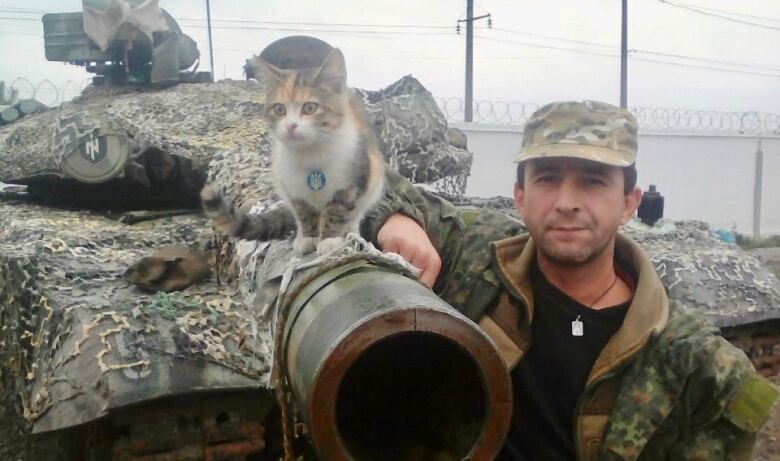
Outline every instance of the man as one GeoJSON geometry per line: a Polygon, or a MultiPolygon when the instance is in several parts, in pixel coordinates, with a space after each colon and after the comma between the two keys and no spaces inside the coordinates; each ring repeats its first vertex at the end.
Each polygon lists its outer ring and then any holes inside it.
{"type": "Polygon", "coordinates": [[[744,354],[717,335],[717,330],[698,315],[668,298],[650,260],[637,245],[617,232],[632,217],[642,195],[636,184],[637,123],[627,110],[597,101],[553,103],[540,109],[526,123],[513,199],[529,233],[501,213],[477,210],[462,212],[391,174],[384,201],[367,216],[364,229],[387,251],[394,251],[424,270],[420,279],[444,299],[477,322],[495,342],[512,375],[515,402],[511,430],[499,460],[749,460],[756,434],[777,395],[775,388],[756,375],[744,354]]]}

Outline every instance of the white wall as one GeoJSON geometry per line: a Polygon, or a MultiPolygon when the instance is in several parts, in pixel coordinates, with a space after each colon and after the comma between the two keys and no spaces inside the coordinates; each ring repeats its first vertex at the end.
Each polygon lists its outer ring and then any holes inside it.
{"type": "MultiPolygon", "coordinates": [[[[696,219],[708,222],[715,228],[730,228],[735,224],[739,232],[749,234],[753,233],[753,215],[755,164],[758,141],[755,135],[708,133],[684,133],[668,131],[640,131],[637,167],[639,174],[638,184],[646,191],[648,184],[655,184],[665,198],[665,217],[676,219],[696,219]]],[[[474,161],[467,187],[467,195],[478,196],[511,195],[515,174],[512,158],[519,149],[522,138],[522,126],[508,126],[450,123],[466,132],[469,150],[474,153],[474,161]]],[[[763,175],[760,231],[762,235],[780,233],[780,136],[764,137],[762,142],[763,158],[763,175]]]]}

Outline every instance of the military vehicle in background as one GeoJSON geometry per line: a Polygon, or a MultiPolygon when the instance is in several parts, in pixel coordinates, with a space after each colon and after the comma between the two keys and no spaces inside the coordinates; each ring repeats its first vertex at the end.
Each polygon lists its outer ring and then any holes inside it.
{"type": "Polygon", "coordinates": [[[198,72],[199,54],[197,45],[192,38],[182,32],[176,21],[154,1],[134,0],[83,0],[84,12],[54,13],[43,15],[43,22],[46,60],[65,62],[84,67],[88,72],[96,74],[93,80],[93,84],[148,84],[163,85],[184,82],[205,82],[213,80],[210,72],[198,72]]]}
{"type": "MultiPolygon", "coordinates": [[[[172,27],[173,35],[152,30],[152,53],[141,56],[135,64],[116,67],[114,59],[93,59],[97,42],[51,50],[54,57],[91,66],[101,77],[75,100],[0,127],[0,459],[41,460],[277,460],[282,448],[279,411],[270,384],[272,337],[261,292],[266,266],[281,263],[270,257],[268,243],[227,241],[212,233],[210,224],[198,212],[198,191],[207,180],[225,189],[243,209],[258,211],[277,202],[270,177],[269,141],[264,117],[264,87],[261,81],[230,81],[156,86],[137,83],[174,82],[173,72],[155,73],[155,56],[181,77],[182,65],[190,59],[170,50],[191,43],[172,27]],[[145,293],[121,277],[131,265],[161,247],[173,244],[215,252],[216,277],[176,292],[145,293]]],[[[754,259],[736,246],[719,243],[702,223],[668,223],[656,228],[628,230],[649,249],[669,292],[700,309],[726,332],[766,374],[777,373],[780,350],[780,282],[754,259]]],[[[463,198],[472,156],[464,147],[462,134],[450,130],[432,95],[413,77],[405,77],[381,91],[360,91],[390,166],[432,193],[439,193],[467,207],[490,206],[511,214],[506,201],[463,198]]],[[[78,18],[48,16],[47,55],[59,28],[74,28],[78,18]]],[[[130,49],[109,44],[101,53],[124,53],[130,49]]],[[[123,2],[104,2],[109,9],[123,2]]]]}

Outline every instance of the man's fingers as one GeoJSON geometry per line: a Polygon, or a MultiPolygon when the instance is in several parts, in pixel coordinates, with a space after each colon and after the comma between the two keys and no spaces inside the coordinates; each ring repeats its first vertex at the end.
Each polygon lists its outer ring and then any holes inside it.
{"type": "Polygon", "coordinates": [[[400,239],[390,239],[382,245],[382,250],[386,252],[393,252],[391,253],[401,254],[401,243],[402,243],[400,239]]]}
{"type": "Polygon", "coordinates": [[[383,251],[396,253],[400,255],[411,264],[421,270],[420,281],[430,288],[434,285],[436,279],[441,269],[441,261],[439,255],[421,226],[417,222],[402,214],[397,213],[389,217],[377,234],[377,240],[383,251]]]}
{"type": "Polygon", "coordinates": [[[441,268],[441,262],[439,256],[434,252],[429,252],[427,253],[419,253],[415,259],[409,261],[417,268],[421,269],[420,280],[421,282],[430,288],[432,288],[436,280],[441,268]]]}

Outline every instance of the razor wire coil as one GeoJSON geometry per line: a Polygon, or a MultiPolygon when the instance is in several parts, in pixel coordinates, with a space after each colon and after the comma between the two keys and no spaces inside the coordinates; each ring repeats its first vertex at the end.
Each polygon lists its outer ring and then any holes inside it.
{"type": "MultiPolygon", "coordinates": [[[[630,107],[629,111],[633,113],[637,119],[640,129],[678,131],[711,132],[724,132],[748,134],[780,134],[780,114],[754,111],[738,112],[652,107],[630,107]]],[[[504,101],[475,100],[473,106],[473,122],[490,125],[524,125],[540,104],[504,101]]],[[[464,122],[465,104],[463,98],[452,97],[448,98],[436,98],[437,104],[449,122],[464,122]]]]}
{"type": "Polygon", "coordinates": [[[5,94],[0,94],[0,100],[7,100],[14,99],[18,101],[29,99],[34,99],[43,104],[50,107],[54,107],[70,100],[81,94],[82,90],[92,83],[92,78],[87,78],[81,81],[68,80],[61,84],[56,84],[49,79],[45,79],[36,83],[24,78],[16,78],[5,88],[5,94]]]}
{"type": "MultiPolygon", "coordinates": [[[[733,132],[745,134],[780,134],[780,114],[754,111],[736,112],[657,107],[630,107],[629,109],[636,117],[641,130],[649,130],[689,131],[700,132],[733,132]]],[[[55,107],[76,97],[93,81],[90,77],[80,81],[68,80],[58,85],[48,79],[35,83],[25,78],[17,78],[5,87],[4,94],[0,94],[0,101],[33,99],[50,107],[55,107]]],[[[474,100],[473,109],[473,122],[490,125],[523,125],[540,106],[540,104],[509,101],[474,100]]],[[[465,111],[464,99],[456,97],[442,98],[436,98],[438,106],[449,122],[463,122],[465,111]]]]}

